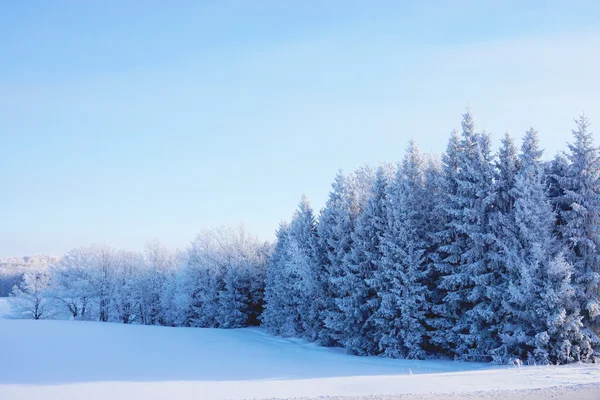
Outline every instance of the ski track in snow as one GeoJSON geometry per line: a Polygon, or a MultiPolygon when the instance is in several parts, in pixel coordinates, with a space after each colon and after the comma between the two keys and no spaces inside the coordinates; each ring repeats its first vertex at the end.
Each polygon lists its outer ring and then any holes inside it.
{"type": "MultiPolygon", "coordinates": [[[[260,329],[236,329],[230,330],[162,327],[90,322],[17,320],[0,319],[0,342],[4,344],[0,356],[0,400],[23,399],[109,399],[116,400],[137,398],[152,399],[208,399],[328,398],[337,399],[348,396],[378,400],[411,393],[427,400],[430,393],[471,393],[485,391],[491,396],[499,390],[544,389],[557,386],[564,388],[579,385],[600,384],[600,368],[596,365],[549,366],[516,368],[492,366],[488,364],[430,360],[426,361],[404,360],[351,356],[338,349],[324,348],[295,339],[284,339],[271,336],[260,329]]],[[[0,314],[8,312],[7,299],[0,299],[0,314]]]]}

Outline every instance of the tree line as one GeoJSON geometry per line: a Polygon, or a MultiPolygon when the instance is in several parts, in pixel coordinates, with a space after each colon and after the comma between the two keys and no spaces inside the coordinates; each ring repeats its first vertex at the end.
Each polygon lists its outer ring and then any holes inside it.
{"type": "Polygon", "coordinates": [[[49,272],[27,273],[21,285],[12,291],[16,308],[36,318],[68,314],[71,318],[160,325],[235,328],[260,324],[276,335],[302,338],[327,346],[339,346],[354,354],[404,358],[449,358],[473,361],[548,363],[589,362],[597,360],[600,343],[600,157],[585,115],[577,119],[571,144],[550,161],[543,161],[537,131],[529,128],[518,147],[509,135],[504,135],[498,153],[493,155],[490,134],[476,131],[470,110],[463,115],[461,130],[451,132],[445,153],[439,158],[424,156],[411,140],[399,165],[384,164],[375,169],[366,166],[350,174],[337,173],[326,205],[317,216],[304,196],[290,222],[281,223],[274,246],[261,242],[241,228],[210,230],[199,235],[183,253],[173,253],[154,243],[141,253],[115,250],[102,245],[73,249],[49,272]]]}
{"type": "Polygon", "coordinates": [[[329,346],[340,346],[355,354],[406,358],[447,357],[461,360],[507,362],[517,359],[532,363],[566,363],[576,361],[593,361],[598,354],[600,318],[599,296],[600,270],[600,158],[584,115],[577,120],[572,143],[550,162],[544,162],[535,129],[526,131],[519,150],[509,135],[504,136],[498,155],[492,154],[490,135],[476,131],[470,110],[463,115],[461,132],[453,131],[441,160],[424,157],[412,140],[399,166],[382,165],[375,171],[365,167],[350,175],[337,174],[325,207],[317,217],[304,197],[290,223],[280,224],[277,240],[267,271],[263,325],[275,334],[305,338],[329,346]]]}
{"type": "Polygon", "coordinates": [[[105,245],[94,245],[71,250],[55,265],[45,270],[29,271],[24,274],[22,283],[13,289],[11,302],[16,315],[37,319],[60,318],[153,325],[234,328],[257,325],[262,310],[266,264],[272,246],[249,234],[242,225],[235,227],[223,227],[201,232],[184,252],[169,251],[157,241],[148,243],[142,252],[117,250],[105,245]]]}

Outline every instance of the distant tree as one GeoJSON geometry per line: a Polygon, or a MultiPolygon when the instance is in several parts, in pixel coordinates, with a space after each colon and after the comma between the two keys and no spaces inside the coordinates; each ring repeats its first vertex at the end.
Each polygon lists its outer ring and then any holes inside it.
{"type": "Polygon", "coordinates": [[[138,287],[141,280],[141,273],[143,270],[143,259],[141,254],[137,252],[121,251],[117,252],[115,270],[112,304],[116,313],[115,317],[117,321],[127,324],[133,323],[139,319],[138,313],[141,296],[138,287]]]}
{"type": "Polygon", "coordinates": [[[45,319],[54,315],[49,301],[45,293],[49,286],[50,274],[46,271],[29,271],[24,274],[22,282],[18,286],[14,286],[9,299],[14,316],[35,319],[45,319]]]}
{"type": "Polygon", "coordinates": [[[97,291],[94,285],[93,267],[95,262],[94,255],[94,249],[92,245],[91,247],[82,247],[74,249],[68,252],[55,267],[51,268],[51,286],[49,289],[49,295],[65,308],[73,319],[87,320],[91,319],[95,316],[93,308],[97,291]]]}

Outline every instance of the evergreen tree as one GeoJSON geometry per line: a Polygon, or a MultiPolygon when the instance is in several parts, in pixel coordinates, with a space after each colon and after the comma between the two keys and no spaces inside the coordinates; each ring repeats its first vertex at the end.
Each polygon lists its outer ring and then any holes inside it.
{"type": "Polygon", "coordinates": [[[567,176],[569,168],[569,163],[563,153],[558,153],[551,161],[544,164],[544,172],[548,198],[555,216],[555,221],[554,234],[562,241],[564,241],[562,236],[563,228],[565,224],[564,217],[569,209],[569,204],[566,203],[565,191],[562,185],[567,176]]]}
{"type": "Polygon", "coordinates": [[[297,309],[300,319],[303,336],[310,340],[318,340],[318,333],[322,328],[322,324],[318,317],[320,310],[319,300],[321,295],[319,280],[319,266],[315,249],[317,240],[316,222],[313,211],[307,198],[303,195],[298,209],[295,214],[290,225],[289,236],[289,256],[290,264],[294,269],[292,274],[295,278],[295,286],[297,293],[297,309]]]}
{"type": "Polygon", "coordinates": [[[388,226],[384,234],[382,249],[383,253],[382,267],[386,284],[382,293],[381,305],[376,314],[379,327],[383,333],[379,342],[380,348],[386,356],[395,357],[424,358],[426,343],[426,320],[430,307],[427,300],[427,278],[429,274],[427,258],[427,215],[424,201],[425,196],[424,187],[425,180],[424,169],[424,161],[414,141],[410,141],[404,160],[388,193],[389,201],[388,226]]]}
{"type": "Polygon", "coordinates": [[[382,166],[377,169],[374,183],[371,188],[371,192],[361,213],[356,222],[356,226],[352,236],[353,245],[346,261],[347,269],[344,283],[352,288],[347,295],[339,300],[337,305],[341,312],[340,330],[344,334],[340,339],[341,345],[351,352],[359,355],[377,354],[379,350],[377,345],[378,339],[373,317],[374,313],[378,308],[381,300],[379,296],[381,285],[381,243],[387,221],[387,188],[391,172],[390,166],[382,166]]]}
{"type": "Polygon", "coordinates": [[[568,145],[569,151],[567,155],[569,166],[560,183],[564,192],[562,203],[569,207],[561,212],[561,217],[564,223],[560,228],[562,238],[568,247],[567,258],[574,266],[573,278],[576,285],[576,293],[580,302],[586,325],[598,331],[600,327],[600,179],[600,159],[598,148],[593,145],[593,134],[589,130],[589,122],[583,114],[576,122],[577,128],[573,130],[574,142],[568,145]]]}
{"type": "Polygon", "coordinates": [[[282,222],[279,227],[276,233],[276,241],[273,252],[267,264],[265,288],[265,303],[263,312],[261,316],[262,324],[269,331],[277,335],[281,335],[285,317],[288,312],[285,307],[288,294],[286,291],[288,284],[287,277],[284,273],[283,266],[286,258],[289,224],[282,222]]]}
{"type": "Polygon", "coordinates": [[[498,361],[508,361],[512,358],[525,359],[536,363],[563,362],[590,358],[591,354],[591,341],[581,332],[581,319],[571,283],[572,266],[563,259],[560,246],[553,234],[555,220],[551,206],[547,198],[541,159],[542,152],[538,145],[537,132],[531,128],[524,137],[520,158],[521,167],[511,194],[514,199],[514,217],[515,229],[506,233],[503,240],[508,270],[504,305],[506,314],[500,333],[503,345],[495,351],[498,361]]]}
{"type": "MultiPolygon", "coordinates": [[[[487,358],[488,347],[494,346],[495,314],[488,287],[495,285],[496,277],[488,262],[488,251],[492,242],[488,227],[493,191],[493,175],[492,160],[488,135],[475,133],[472,115],[469,111],[463,115],[461,140],[458,153],[451,156],[457,158],[456,168],[452,173],[447,184],[448,196],[444,209],[448,221],[441,236],[448,242],[439,247],[441,254],[437,268],[441,271],[439,286],[445,292],[442,318],[446,319],[445,326],[448,330],[441,334],[446,347],[451,348],[456,358],[476,360],[487,358]]],[[[438,332],[433,340],[440,342],[438,332]]]]}
{"type": "Polygon", "coordinates": [[[430,340],[433,351],[440,354],[451,356],[453,347],[458,341],[456,336],[452,331],[456,317],[455,311],[445,299],[456,286],[450,286],[448,282],[443,282],[460,262],[460,247],[454,243],[458,238],[458,231],[452,223],[455,216],[454,210],[449,207],[454,200],[458,192],[458,173],[460,166],[460,159],[461,145],[458,133],[455,129],[451,134],[447,146],[446,151],[442,156],[442,167],[440,177],[441,189],[438,201],[432,211],[439,222],[431,234],[432,241],[435,245],[435,251],[430,256],[433,267],[432,279],[434,283],[431,294],[432,302],[431,316],[429,323],[431,327],[430,340]]]}
{"type": "Polygon", "coordinates": [[[347,275],[346,260],[352,248],[352,234],[354,227],[353,198],[350,181],[340,170],[335,179],[327,203],[320,216],[318,226],[319,245],[321,250],[323,266],[322,271],[323,275],[320,280],[323,284],[324,301],[322,315],[325,327],[321,341],[330,345],[339,344],[344,340],[345,331],[343,299],[349,296],[353,289],[345,280],[347,275]]]}
{"type": "Polygon", "coordinates": [[[492,241],[488,247],[486,256],[489,275],[485,295],[487,299],[484,317],[484,322],[487,326],[487,339],[484,356],[495,355],[495,348],[499,343],[497,336],[506,312],[504,300],[508,285],[508,269],[512,248],[507,244],[515,234],[516,227],[514,210],[515,202],[515,184],[521,165],[513,139],[507,133],[502,140],[496,164],[495,177],[493,188],[493,195],[488,224],[488,230],[492,241]]]}

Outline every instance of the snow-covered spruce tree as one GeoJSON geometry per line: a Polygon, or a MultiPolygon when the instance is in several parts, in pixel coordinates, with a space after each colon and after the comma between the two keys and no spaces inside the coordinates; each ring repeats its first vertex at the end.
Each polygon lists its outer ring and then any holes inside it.
{"type": "Polygon", "coordinates": [[[566,155],[570,165],[560,183],[564,192],[562,203],[569,207],[561,212],[561,218],[564,224],[560,228],[562,239],[568,247],[567,258],[574,266],[573,278],[577,295],[580,302],[585,324],[596,332],[600,332],[600,156],[598,148],[594,146],[592,132],[589,131],[589,121],[583,114],[576,122],[577,128],[573,130],[574,142],[568,145],[569,151],[566,155]]]}
{"type": "Polygon", "coordinates": [[[494,188],[496,195],[495,205],[497,211],[503,215],[510,215],[513,210],[515,200],[512,191],[514,187],[517,175],[520,169],[520,162],[517,149],[512,138],[509,134],[505,134],[501,142],[501,146],[498,155],[498,159],[496,163],[496,176],[494,188]]]}
{"type": "Polygon", "coordinates": [[[544,164],[545,181],[547,190],[547,196],[555,216],[555,221],[554,234],[560,241],[564,242],[562,235],[565,223],[564,218],[569,208],[568,199],[566,199],[564,189],[562,185],[569,171],[569,163],[563,153],[558,153],[552,160],[544,164]]]}
{"type": "Polygon", "coordinates": [[[258,314],[262,310],[264,287],[265,262],[268,255],[267,246],[259,242],[257,238],[247,233],[244,227],[242,225],[235,227],[222,227],[201,232],[191,244],[187,252],[187,261],[181,276],[177,278],[180,293],[173,301],[178,311],[178,319],[188,320],[190,326],[232,328],[258,324],[258,314]],[[187,311],[180,309],[188,302],[187,311]]]}
{"type": "Polygon", "coordinates": [[[267,269],[267,279],[265,291],[265,311],[262,317],[263,323],[268,329],[277,334],[284,336],[303,336],[310,340],[317,340],[322,325],[319,316],[319,307],[321,296],[319,292],[320,288],[318,277],[319,266],[316,257],[315,248],[317,239],[315,217],[307,198],[303,196],[289,226],[282,224],[277,233],[277,243],[267,269]]]}
{"type": "Polygon", "coordinates": [[[381,247],[383,255],[381,263],[385,284],[381,294],[381,302],[376,314],[377,327],[382,333],[379,343],[380,350],[387,356],[397,358],[425,358],[426,338],[426,321],[430,308],[427,295],[429,268],[427,253],[427,219],[424,187],[425,181],[424,160],[414,141],[410,141],[406,154],[393,182],[389,185],[388,225],[384,233],[381,247]]]}
{"type": "Polygon", "coordinates": [[[354,201],[349,178],[339,171],[334,181],[327,203],[320,216],[317,229],[323,266],[320,279],[323,289],[323,305],[322,318],[324,322],[324,327],[320,340],[323,344],[332,345],[339,345],[346,335],[344,322],[343,299],[353,291],[350,282],[346,281],[346,261],[352,247],[352,234],[354,227],[354,201]]]}
{"type": "Polygon", "coordinates": [[[433,334],[433,340],[452,352],[456,358],[474,360],[488,359],[490,349],[495,347],[496,317],[493,312],[495,305],[489,295],[489,287],[496,284],[497,278],[488,261],[488,252],[493,241],[488,228],[490,212],[493,208],[493,169],[488,135],[475,133],[472,114],[468,111],[463,115],[462,128],[462,136],[457,147],[458,152],[447,156],[445,162],[448,166],[447,199],[442,209],[447,217],[446,227],[439,236],[443,243],[439,248],[439,259],[436,267],[440,274],[439,287],[444,293],[442,308],[436,305],[436,310],[441,313],[442,322],[436,324],[437,332],[433,334]],[[453,160],[457,161],[455,165],[450,164],[453,160]]]}
{"type": "Polygon", "coordinates": [[[376,354],[380,352],[378,347],[379,337],[375,324],[374,313],[379,307],[381,301],[380,292],[383,286],[384,277],[381,270],[381,241],[388,221],[387,208],[387,187],[393,173],[392,166],[382,165],[378,169],[368,197],[362,211],[356,221],[356,225],[352,234],[353,246],[346,259],[346,284],[354,288],[338,301],[337,305],[342,312],[340,316],[339,324],[345,327],[340,329],[344,334],[340,339],[340,344],[351,353],[363,355],[376,354]]]}
{"type": "Polygon", "coordinates": [[[454,243],[458,238],[458,232],[452,222],[456,215],[449,206],[458,193],[458,173],[460,166],[459,154],[462,150],[458,133],[455,129],[451,133],[446,150],[442,155],[442,166],[438,182],[441,188],[436,206],[431,210],[437,221],[437,230],[431,232],[431,241],[436,250],[429,255],[434,267],[432,277],[435,283],[431,287],[432,308],[429,323],[431,330],[429,334],[432,352],[452,357],[454,345],[459,341],[451,330],[457,316],[446,300],[446,296],[457,286],[441,283],[453,270],[460,260],[460,247],[454,243]]]}
{"type": "Polygon", "coordinates": [[[319,314],[322,312],[321,301],[323,294],[320,279],[320,268],[317,250],[318,243],[317,227],[314,213],[306,196],[302,196],[299,206],[291,221],[288,240],[289,258],[290,262],[288,268],[291,276],[298,276],[294,280],[294,289],[298,292],[297,309],[301,322],[302,336],[312,341],[318,341],[320,332],[323,328],[323,324],[319,314]]]}
{"type": "Polygon", "coordinates": [[[23,274],[23,278],[20,284],[14,286],[9,298],[13,316],[20,318],[43,319],[49,318],[53,316],[53,310],[46,292],[49,286],[50,274],[48,271],[28,271],[23,274]]]}
{"type": "Polygon", "coordinates": [[[216,262],[217,268],[220,272],[218,284],[216,322],[218,327],[225,328],[237,328],[257,324],[257,314],[263,307],[265,264],[267,255],[264,251],[264,246],[256,236],[249,234],[243,225],[233,227],[216,229],[212,231],[217,247],[209,251],[216,253],[213,257],[216,262]]]}
{"type": "Polygon", "coordinates": [[[265,303],[263,312],[261,316],[262,326],[274,334],[279,335],[283,335],[283,331],[284,322],[289,311],[286,306],[288,295],[287,291],[290,283],[284,273],[284,264],[287,256],[289,224],[285,222],[281,222],[276,234],[276,242],[272,254],[267,263],[266,271],[265,292],[265,303]]]}
{"type": "Polygon", "coordinates": [[[438,345],[433,339],[437,332],[436,324],[437,314],[435,307],[442,303],[441,291],[439,290],[437,285],[440,275],[436,267],[438,256],[438,247],[440,244],[438,238],[438,233],[443,231],[445,223],[445,216],[441,206],[444,200],[444,177],[442,167],[441,159],[429,156],[426,160],[423,204],[427,219],[425,223],[426,261],[428,274],[426,278],[427,288],[426,297],[429,304],[429,311],[426,315],[425,323],[427,332],[427,338],[426,345],[424,349],[427,354],[436,354],[440,351],[438,345]]]}
{"type": "Polygon", "coordinates": [[[466,312],[471,325],[469,333],[465,338],[467,343],[475,347],[462,358],[476,360],[490,360],[492,350],[498,346],[498,331],[502,317],[502,311],[501,294],[505,279],[505,275],[503,265],[498,255],[499,250],[496,244],[494,232],[491,228],[490,220],[497,208],[494,184],[494,158],[491,152],[491,140],[489,134],[483,133],[479,135],[479,152],[475,165],[474,183],[475,205],[473,213],[467,212],[467,219],[472,223],[472,228],[468,234],[474,246],[463,255],[466,265],[468,274],[472,276],[473,288],[468,300],[473,303],[473,309],[466,312]]]}
{"type": "Polygon", "coordinates": [[[352,203],[351,208],[351,212],[352,218],[356,219],[363,211],[371,197],[373,184],[376,178],[376,171],[370,165],[363,165],[348,176],[348,182],[350,186],[350,195],[352,203]]]}
{"type": "Polygon", "coordinates": [[[507,133],[502,140],[496,164],[492,203],[490,208],[488,224],[488,231],[493,241],[488,247],[486,257],[487,268],[490,272],[485,289],[485,296],[487,300],[480,316],[484,318],[484,323],[487,327],[488,336],[484,350],[484,356],[490,355],[494,358],[495,346],[500,345],[497,335],[506,311],[503,303],[508,285],[508,268],[509,260],[512,249],[507,243],[507,238],[514,238],[516,227],[514,216],[515,195],[514,190],[515,184],[521,165],[513,139],[507,133]]]}
{"type": "Polygon", "coordinates": [[[500,331],[502,345],[494,351],[496,361],[505,362],[516,358],[538,363],[564,363],[576,360],[589,360],[592,355],[591,339],[584,335],[574,290],[571,281],[572,266],[563,259],[560,245],[553,234],[555,220],[553,211],[547,197],[542,164],[540,160],[542,152],[539,148],[536,130],[530,129],[525,135],[520,156],[521,166],[510,194],[514,201],[514,229],[507,231],[501,239],[507,267],[507,288],[504,294],[505,315],[500,331]]]}
{"type": "Polygon", "coordinates": [[[253,278],[253,265],[249,260],[239,259],[237,260],[230,260],[224,267],[221,289],[218,293],[218,308],[216,316],[216,322],[220,328],[240,328],[248,325],[248,319],[251,307],[253,306],[251,299],[251,286],[253,278]]]}

